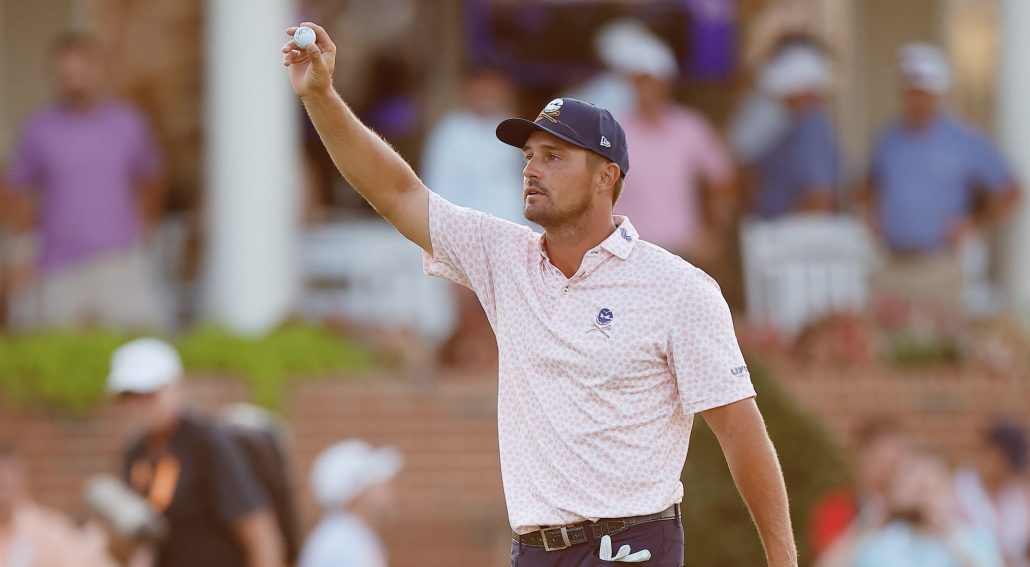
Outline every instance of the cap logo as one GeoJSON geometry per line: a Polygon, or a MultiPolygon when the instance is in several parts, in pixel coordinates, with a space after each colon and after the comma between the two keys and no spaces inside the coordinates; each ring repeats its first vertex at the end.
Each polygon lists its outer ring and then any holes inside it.
{"type": "Polygon", "coordinates": [[[604,147],[611,148],[611,144],[606,137],[602,135],[600,142],[600,145],[604,147]]]}
{"type": "Polygon", "coordinates": [[[558,122],[557,118],[560,114],[560,110],[563,104],[563,100],[559,98],[553,100],[547,104],[538,116],[537,119],[544,118],[554,123],[558,122]]]}

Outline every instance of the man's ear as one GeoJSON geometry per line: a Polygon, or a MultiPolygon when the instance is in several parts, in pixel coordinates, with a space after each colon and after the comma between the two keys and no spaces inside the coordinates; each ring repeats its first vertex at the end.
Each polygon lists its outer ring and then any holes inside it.
{"type": "Polygon", "coordinates": [[[619,168],[614,162],[607,162],[599,171],[598,184],[598,188],[603,191],[613,191],[620,176],[619,168]]]}

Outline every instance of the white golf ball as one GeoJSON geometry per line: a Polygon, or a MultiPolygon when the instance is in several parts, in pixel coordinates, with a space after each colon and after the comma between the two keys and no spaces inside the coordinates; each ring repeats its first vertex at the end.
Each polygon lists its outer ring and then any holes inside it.
{"type": "Polygon", "coordinates": [[[294,40],[298,47],[304,49],[316,42],[316,34],[311,28],[304,26],[296,29],[293,36],[294,40]]]}

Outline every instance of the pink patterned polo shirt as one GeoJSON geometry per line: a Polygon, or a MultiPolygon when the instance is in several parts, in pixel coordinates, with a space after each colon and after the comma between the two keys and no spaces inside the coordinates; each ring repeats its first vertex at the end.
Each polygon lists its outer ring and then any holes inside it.
{"type": "Polygon", "coordinates": [[[528,228],[450,203],[431,192],[429,212],[433,255],[424,257],[425,272],[469,287],[478,295],[496,335],[499,349],[498,428],[502,479],[511,527],[519,533],[582,521],[656,513],[683,499],[683,487],[679,479],[686,457],[693,414],[756,395],[732,328],[729,310],[716,283],[698,268],[654,245],[640,240],[628,218],[614,217],[618,227],[605,241],[586,254],[577,274],[568,279],[548,260],[539,235],[528,228]]]}

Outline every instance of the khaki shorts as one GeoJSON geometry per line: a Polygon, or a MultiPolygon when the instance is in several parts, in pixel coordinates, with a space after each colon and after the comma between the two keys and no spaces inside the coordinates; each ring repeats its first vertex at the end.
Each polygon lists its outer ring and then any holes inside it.
{"type": "Polygon", "coordinates": [[[156,330],[162,327],[160,299],[150,271],[145,250],[141,245],[127,250],[111,252],[72,266],[58,269],[45,276],[32,291],[15,300],[21,302],[31,302],[30,306],[19,306],[21,328],[59,328],[87,325],[94,325],[123,330],[156,330]]]}
{"type": "Polygon", "coordinates": [[[964,271],[959,254],[950,250],[930,254],[905,256],[891,256],[886,259],[882,267],[874,274],[873,285],[876,293],[899,298],[909,303],[938,311],[964,311],[964,271]]]}

